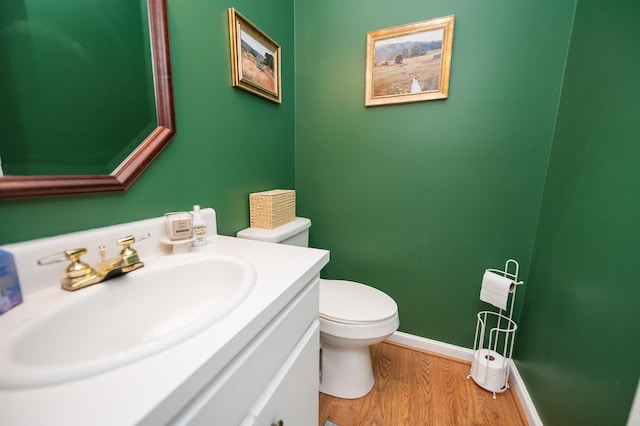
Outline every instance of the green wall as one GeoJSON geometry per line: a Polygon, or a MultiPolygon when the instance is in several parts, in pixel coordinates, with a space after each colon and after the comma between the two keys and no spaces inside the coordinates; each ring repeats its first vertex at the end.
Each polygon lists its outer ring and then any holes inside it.
{"type": "Polygon", "coordinates": [[[640,215],[637,193],[638,122],[640,65],[637,51],[639,7],[630,0],[618,0],[614,8],[580,0],[570,44],[576,1],[538,2],[415,0],[352,2],[297,2],[286,0],[264,2],[169,0],[170,25],[178,135],[126,193],[0,202],[0,244],[161,215],[167,211],[190,209],[192,202],[217,208],[220,232],[229,235],[248,225],[248,192],[280,187],[298,189],[298,214],[312,218],[312,245],[331,249],[333,259],[322,275],[362,281],[386,291],[399,302],[402,331],[468,347],[472,345],[476,312],[488,307],[477,299],[483,268],[501,266],[508,256],[520,261],[526,286],[517,293],[522,306],[515,357],[536,406],[546,425],[624,424],[638,377],[638,290],[633,269],[639,230],[631,225],[640,215]],[[455,13],[456,18],[449,100],[364,108],[365,32],[455,13]],[[278,105],[231,87],[226,8],[235,7],[283,46],[283,105],[278,105]]]}
{"type": "Polygon", "coordinates": [[[640,286],[638,282],[638,247],[640,240],[639,158],[640,154],[640,52],[637,45],[640,40],[640,4],[633,0],[606,3],[580,0],[577,8],[552,151],[526,297],[524,304],[517,350],[518,365],[545,425],[625,425],[640,373],[638,355],[640,351],[640,286]]]}
{"type": "Polygon", "coordinates": [[[509,257],[520,261],[522,278],[527,276],[556,115],[575,2],[571,0],[552,2],[453,1],[381,0],[363,1],[296,2],[296,184],[299,214],[312,218],[311,241],[314,246],[331,249],[332,260],[323,273],[326,278],[343,278],[367,283],[388,293],[399,303],[401,331],[467,347],[473,346],[476,312],[491,307],[479,301],[480,282],[485,268],[501,268],[509,257]],[[456,14],[448,100],[364,108],[366,32],[450,14],[456,14]]]}
{"type": "Polygon", "coordinates": [[[125,193],[9,201],[0,201],[0,244],[8,243],[162,215],[168,211],[189,210],[193,203],[216,208],[219,220],[219,233],[231,235],[248,224],[248,193],[275,188],[294,188],[294,18],[293,0],[273,0],[266,2],[203,0],[168,0],[177,129],[177,136],[155,161],[125,193]],[[283,103],[279,105],[231,86],[231,81],[227,10],[233,6],[282,46],[282,79],[283,103]]]}

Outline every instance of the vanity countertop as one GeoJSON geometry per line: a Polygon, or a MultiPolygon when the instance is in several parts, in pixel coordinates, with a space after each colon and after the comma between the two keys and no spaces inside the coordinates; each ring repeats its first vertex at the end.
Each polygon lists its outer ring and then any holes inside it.
{"type": "MultiPolygon", "coordinates": [[[[160,424],[171,418],[205,385],[209,378],[216,376],[248,342],[312,280],[329,261],[329,251],[281,245],[216,235],[209,237],[208,245],[198,251],[236,256],[249,262],[255,269],[257,276],[255,287],[246,299],[226,316],[208,328],[183,342],[148,357],[105,373],[66,383],[38,388],[9,390],[0,389],[0,425],[83,424],[89,425],[160,424]]],[[[141,250],[141,256],[147,265],[162,261],[162,256],[172,256],[168,254],[145,257],[141,250]]],[[[39,297],[36,293],[25,298],[25,303],[29,303],[29,297],[39,297]]],[[[2,319],[0,315],[0,339],[2,335],[2,319]]],[[[63,291],[51,288],[42,291],[63,291]]],[[[140,313],[144,316],[144,305],[140,313]]]]}

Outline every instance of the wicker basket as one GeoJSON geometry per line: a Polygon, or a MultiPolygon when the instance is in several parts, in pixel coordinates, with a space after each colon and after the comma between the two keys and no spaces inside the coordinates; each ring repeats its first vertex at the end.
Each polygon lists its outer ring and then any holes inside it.
{"type": "Polygon", "coordinates": [[[249,197],[250,205],[250,226],[256,228],[273,229],[294,220],[295,218],[295,190],[271,190],[257,193],[251,193],[249,197]]]}

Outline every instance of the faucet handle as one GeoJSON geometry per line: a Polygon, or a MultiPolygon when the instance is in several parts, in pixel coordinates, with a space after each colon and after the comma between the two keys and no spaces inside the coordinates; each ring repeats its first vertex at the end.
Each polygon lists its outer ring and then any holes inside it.
{"type": "Polygon", "coordinates": [[[117,244],[122,246],[126,248],[135,242],[137,242],[141,241],[150,237],[150,233],[143,233],[145,234],[140,234],[130,235],[123,237],[117,240],[117,244]]]}
{"type": "Polygon", "coordinates": [[[130,246],[135,242],[140,241],[150,237],[150,233],[145,233],[147,234],[129,235],[121,238],[116,241],[117,244],[123,247],[120,253],[120,256],[124,265],[126,266],[135,264],[140,263],[142,267],[142,264],[136,250],[130,246]]]}
{"type": "Polygon", "coordinates": [[[67,277],[71,279],[83,277],[87,276],[95,272],[89,265],[80,260],[81,256],[87,253],[86,248],[77,248],[68,250],[45,257],[38,260],[37,263],[42,266],[62,262],[69,259],[70,263],[66,270],[67,277]]]}
{"type": "Polygon", "coordinates": [[[42,266],[45,265],[62,262],[66,260],[76,261],[79,257],[83,255],[87,252],[86,248],[78,248],[74,249],[66,250],[62,252],[53,254],[42,258],[37,261],[38,265],[42,266]]]}

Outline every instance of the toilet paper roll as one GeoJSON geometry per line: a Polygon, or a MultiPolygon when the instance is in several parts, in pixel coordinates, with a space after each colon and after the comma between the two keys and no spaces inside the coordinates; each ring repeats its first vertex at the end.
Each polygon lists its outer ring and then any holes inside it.
{"type": "Polygon", "coordinates": [[[481,300],[501,309],[506,310],[509,293],[513,292],[515,288],[513,280],[495,273],[488,270],[483,275],[480,297],[481,300]]]}
{"type": "Polygon", "coordinates": [[[474,350],[472,364],[471,375],[475,382],[486,390],[493,391],[500,391],[507,385],[508,362],[505,358],[496,352],[487,349],[474,350]]]}

